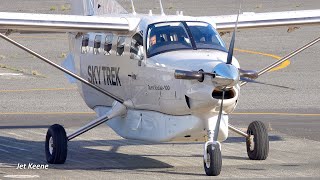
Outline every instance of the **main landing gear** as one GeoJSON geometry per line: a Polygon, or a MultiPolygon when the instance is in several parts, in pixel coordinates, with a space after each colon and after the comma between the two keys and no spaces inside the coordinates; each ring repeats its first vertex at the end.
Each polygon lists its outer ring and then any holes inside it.
{"type": "MultiPolygon", "coordinates": [[[[254,121],[249,125],[246,133],[240,130],[229,124],[228,127],[229,129],[246,138],[246,142],[247,152],[249,159],[254,160],[264,160],[268,157],[269,147],[269,141],[267,129],[263,123],[259,121],[254,121]]],[[[208,137],[209,141],[206,142],[204,148],[204,167],[206,175],[211,176],[216,176],[220,174],[222,165],[221,144],[217,141],[213,141],[213,131],[208,130],[208,137]]]]}
{"type": "Polygon", "coordinates": [[[55,124],[49,127],[48,131],[47,132],[45,144],[45,151],[47,162],[51,164],[61,164],[65,163],[67,156],[67,142],[80,135],[101,124],[117,116],[122,115],[126,112],[126,108],[123,104],[116,102],[112,106],[111,110],[104,115],[92,121],[79,129],[73,133],[69,135],[66,135],[66,131],[65,130],[61,125],[55,124]]]}
{"type": "Polygon", "coordinates": [[[67,143],[68,141],[65,130],[61,125],[55,124],[51,126],[50,127],[47,132],[45,144],[45,151],[47,162],[51,164],[63,164],[65,161],[67,157],[67,143]]]}

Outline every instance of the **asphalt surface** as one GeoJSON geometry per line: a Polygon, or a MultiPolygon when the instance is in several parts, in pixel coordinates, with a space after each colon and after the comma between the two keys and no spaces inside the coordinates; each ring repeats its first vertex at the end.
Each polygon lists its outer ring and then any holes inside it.
{"type": "MultiPolygon", "coordinates": [[[[18,164],[46,164],[44,153],[44,140],[47,128],[52,124],[58,123],[64,125],[70,133],[96,116],[84,103],[74,85],[69,85],[63,74],[4,41],[0,40],[0,112],[0,179],[18,178],[57,179],[201,179],[213,179],[204,175],[202,159],[203,143],[172,143],[156,144],[122,139],[109,128],[103,125],[75,139],[69,143],[68,159],[65,165],[49,165],[49,170],[17,170],[18,164]]],[[[247,157],[244,139],[231,133],[229,139],[222,144],[223,166],[221,175],[213,178],[252,178],[320,178],[320,121],[319,70],[320,44],[316,44],[290,60],[290,65],[282,69],[266,74],[258,79],[262,82],[290,87],[290,89],[254,84],[248,84],[241,89],[241,96],[237,109],[231,117],[230,123],[245,129],[251,121],[260,120],[266,124],[270,132],[270,155],[266,161],[250,161],[247,157]]],[[[273,28],[241,31],[237,33],[235,54],[244,69],[260,69],[276,60],[269,55],[283,56],[319,36],[320,27],[303,27],[288,34],[286,28],[273,28]],[[241,50],[250,50],[249,54],[241,50]]],[[[64,59],[68,51],[66,34],[29,34],[25,35],[13,34],[12,38],[58,63],[64,59]]],[[[183,10],[185,15],[204,15],[235,14],[239,5],[237,1],[218,0],[214,1],[173,1],[163,1],[166,13],[174,14],[176,10],[183,10]]],[[[51,1],[25,0],[1,0],[0,11],[47,13],[69,13],[68,4],[61,0],[51,1]]],[[[242,3],[243,11],[263,12],[311,9],[320,9],[320,3],[316,0],[296,0],[292,1],[280,0],[275,1],[249,0],[242,3]]],[[[137,12],[146,13],[151,8],[155,13],[160,12],[157,1],[139,1],[135,3],[137,12]]],[[[121,1],[126,9],[130,10],[130,1],[121,1]]],[[[222,37],[228,45],[231,35],[227,34],[222,37]]]]}

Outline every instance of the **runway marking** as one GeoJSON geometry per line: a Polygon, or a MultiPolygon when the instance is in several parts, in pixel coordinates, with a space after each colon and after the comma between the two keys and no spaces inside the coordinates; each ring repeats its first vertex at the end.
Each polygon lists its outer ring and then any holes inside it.
{"type": "Polygon", "coordinates": [[[9,178],[24,179],[38,178],[41,176],[37,175],[6,175],[2,177],[9,178]]]}
{"type": "Polygon", "coordinates": [[[0,73],[0,76],[21,76],[24,74],[20,73],[0,73]]]}
{"type": "Polygon", "coordinates": [[[27,151],[30,152],[30,151],[25,149],[12,146],[1,144],[0,145],[1,146],[2,146],[10,148],[19,150],[23,151],[27,151]]]}
{"type": "Polygon", "coordinates": [[[58,115],[79,114],[96,114],[93,112],[0,112],[0,115],[58,115]]]}
{"type": "Polygon", "coordinates": [[[287,116],[320,116],[320,114],[316,114],[300,113],[302,114],[298,113],[280,113],[264,112],[266,113],[262,112],[245,112],[243,113],[233,113],[230,115],[272,115],[287,116]]]}
{"type": "MultiPolygon", "coordinates": [[[[281,58],[282,57],[272,54],[271,54],[255,51],[241,49],[235,48],[234,50],[245,53],[254,54],[270,57],[275,59],[280,60],[281,58]]],[[[284,68],[290,65],[290,60],[287,60],[285,61],[276,67],[270,70],[269,72],[276,71],[284,68]]]]}
{"type": "Polygon", "coordinates": [[[70,88],[72,87],[68,88],[43,88],[27,89],[11,90],[0,90],[0,92],[25,92],[40,91],[60,91],[71,90],[75,90],[78,88],[74,87],[70,88]]]}
{"type": "Polygon", "coordinates": [[[0,149],[0,151],[8,153],[10,152],[3,149],[0,149]]]}

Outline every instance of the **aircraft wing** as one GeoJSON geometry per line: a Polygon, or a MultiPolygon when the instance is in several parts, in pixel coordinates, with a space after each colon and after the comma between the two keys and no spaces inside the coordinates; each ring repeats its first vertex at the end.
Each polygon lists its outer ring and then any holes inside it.
{"type": "MultiPolygon", "coordinates": [[[[302,25],[320,25],[320,9],[316,10],[311,10],[289,11],[278,12],[260,13],[248,12],[239,15],[238,28],[239,29],[261,28],[270,27],[280,26],[293,27],[298,27],[302,25]]],[[[211,17],[217,25],[216,29],[220,32],[228,32],[233,31],[237,17],[237,15],[224,15],[220,16],[211,16],[211,17]]]]}
{"type": "Polygon", "coordinates": [[[0,32],[95,32],[118,31],[130,31],[130,24],[128,18],[124,18],[120,16],[110,16],[106,17],[102,16],[93,16],[71,15],[64,15],[42,14],[18,13],[0,12],[0,32]]]}

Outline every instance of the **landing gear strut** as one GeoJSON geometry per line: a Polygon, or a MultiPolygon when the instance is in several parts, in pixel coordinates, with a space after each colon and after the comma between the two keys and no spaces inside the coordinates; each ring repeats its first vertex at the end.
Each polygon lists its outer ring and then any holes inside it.
{"type": "Polygon", "coordinates": [[[255,121],[251,123],[250,123],[247,130],[247,133],[244,132],[240,130],[229,124],[228,126],[230,130],[234,131],[236,133],[245,137],[246,138],[246,142],[247,152],[249,159],[254,160],[264,160],[268,157],[269,149],[269,139],[267,129],[264,124],[260,121],[255,121]]]}

